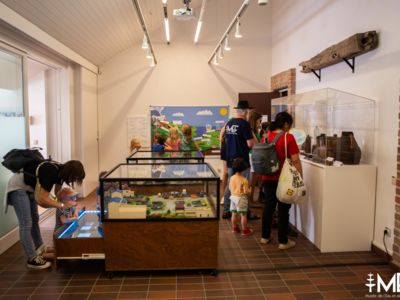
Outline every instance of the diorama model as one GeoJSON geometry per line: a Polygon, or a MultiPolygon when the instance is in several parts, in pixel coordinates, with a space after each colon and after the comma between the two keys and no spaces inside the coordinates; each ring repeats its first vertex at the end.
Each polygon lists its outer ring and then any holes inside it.
{"type": "Polygon", "coordinates": [[[347,165],[356,165],[360,163],[361,157],[361,150],[356,141],[353,132],[342,132],[341,137],[339,137],[335,134],[332,136],[327,136],[324,134],[317,135],[315,144],[311,146],[311,137],[308,135],[305,142],[302,146],[302,153],[309,159],[315,162],[328,164],[329,165],[333,163],[333,161],[337,161],[347,165]]]}
{"type": "Polygon", "coordinates": [[[105,203],[108,203],[108,218],[113,219],[139,219],[172,218],[206,218],[215,217],[215,213],[205,192],[200,192],[193,194],[188,194],[185,188],[182,192],[174,191],[159,193],[155,195],[139,195],[131,190],[124,190],[112,189],[104,192],[105,203]]]}
{"type": "Polygon", "coordinates": [[[87,211],[83,209],[78,212],[78,219],[64,225],[58,229],[55,235],[58,239],[69,238],[88,238],[101,237],[103,236],[102,225],[99,217],[100,215],[100,211],[87,211]]]}

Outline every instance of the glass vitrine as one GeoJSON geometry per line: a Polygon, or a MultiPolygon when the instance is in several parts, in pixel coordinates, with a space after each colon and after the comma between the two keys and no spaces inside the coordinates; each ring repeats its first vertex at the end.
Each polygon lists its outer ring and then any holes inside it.
{"type": "Polygon", "coordinates": [[[100,186],[102,215],[103,221],[130,220],[187,220],[194,219],[199,220],[219,219],[219,178],[215,171],[206,163],[176,164],[170,163],[168,164],[120,164],[100,179],[100,186]]]}
{"type": "Polygon", "coordinates": [[[345,92],[329,88],[302,93],[272,100],[272,119],[274,119],[277,113],[284,111],[288,112],[294,117],[293,132],[304,156],[308,159],[318,163],[328,164],[332,164],[336,161],[340,164],[350,165],[365,164],[372,164],[373,160],[375,133],[375,101],[370,99],[345,92]]]}

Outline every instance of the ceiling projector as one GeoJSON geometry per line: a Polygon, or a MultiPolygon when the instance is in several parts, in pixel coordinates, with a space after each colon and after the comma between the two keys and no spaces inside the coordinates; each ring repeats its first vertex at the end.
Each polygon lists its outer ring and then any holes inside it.
{"type": "Polygon", "coordinates": [[[183,0],[184,7],[182,8],[174,9],[173,12],[173,16],[178,20],[190,20],[195,19],[194,10],[189,7],[191,0],[183,0]]]}

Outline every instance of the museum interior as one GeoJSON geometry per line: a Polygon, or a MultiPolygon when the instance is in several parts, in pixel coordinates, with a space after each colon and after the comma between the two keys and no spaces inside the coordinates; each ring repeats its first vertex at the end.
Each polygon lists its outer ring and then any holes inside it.
{"type": "Polygon", "coordinates": [[[249,299],[283,300],[400,298],[400,106],[400,0],[0,0],[0,164],[0,299],[249,299]],[[291,130],[303,172],[286,161],[279,179],[279,190],[286,164],[299,176],[303,192],[296,194],[289,211],[288,242],[281,242],[280,201],[273,215],[271,237],[264,236],[265,191],[261,173],[255,168],[257,151],[264,145],[254,145],[251,158],[252,166],[251,195],[244,191],[239,201],[248,198],[248,227],[232,227],[228,202],[234,215],[246,216],[230,194],[234,181],[226,181],[226,163],[220,157],[231,150],[226,135],[243,136],[232,123],[250,106],[260,124],[248,126],[254,136],[262,126],[266,136],[271,135],[275,118],[286,112],[294,118],[291,130]],[[22,153],[37,153],[58,171],[68,160],[80,161],[84,168],[83,182],[72,175],[65,181],[60,173],[49,179],[57,190],[47,191],[37,166],[33,187],[26,180],[16,187],[14,179],[29,176],[22,165],[12,170],[5,164],[11,149],[37,149],[22,153]],[[66,185],[58,192],[59,181],[74,182],[72,190],[66,185]],[[43,204],[43,190],[51,204],[43,204]],[[221,150],[221,140],[227,145],[221,150]]]}

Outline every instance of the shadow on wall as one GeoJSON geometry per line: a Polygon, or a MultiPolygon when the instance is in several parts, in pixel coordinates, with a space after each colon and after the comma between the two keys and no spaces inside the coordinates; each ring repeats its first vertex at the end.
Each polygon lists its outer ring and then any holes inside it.
{"type": "Polygon", "coordinates": [[[217,79],[220,83],[231,99],[237,99],[237,94],[235,91],[228,83],[218,72],[216,68],[215,69],[213,65],[209,65],[211,70],[214,74],[217,79]]]}
{"type": "MultiPolygon", "coordinates": [[[[254,87],[255,88],[260,90],[261,91],[266,91],[267,87],[260,84],[259,83],[244,76],[227,69],[220,66],[218,69],[232,76],[249,85],[254,87]]],[[[268,78],[264,79],[267,80],[267,79],[268,78]]]]}
{"type": "Polygon", "coordinates": [[[140,74],[149,69],[148,65],[135,71],[122,77],[118,78],[104,86],[99,89],[99,93],[101,94],[108,91],[110,88],[114,88],[119,84],[121,84],[125,82],[123,81],[129,80],[133,77],[134,77],[140,74]]]}
{"type": "Polygon", "coordinates": [[[334,1],[330,1],[326,0],[322,1],[309,1],[307,2],[295,0],[288,0],[284,1],[274,1],[273,4],[272,17],[273,15],[273,23],[280,23],[277,27],[282,29],[280,31],[272,30],[272,45],[276,44],[276,43],[290,35],[300,27],[301,27],[316,15],[320,13],[327,8],[332,5],[334,1]],[[299,11],[298,7],[301,7],[302,14],[301,15],[297,13],[299,11]],[[286,26],[281,26],[283,21],[286,26]]]}
{"type": "MultiPolygon", "coordinates": [[[[125,116],[127,112],[131,111],[131,109],[134,105],[137,99],[143,90],[146,84],[150,78],[152,73],[154,69],[146,67],[126,76],[115,81],[114,82],[115,86],[119,80],[125,80],[146,70],[147,70],[144,76],[137,84],[135,89],[134,89],[126,102],[119,110],[116,114],[116,119],[108,123],[112,124],[109,127],[105,128],[103,132],[100,132],[100,145],[102,138],[107,137],[113,132],[117,132],[122,129],[120,128],[121,124],[121,116],[125,116]]],[[[107,144],[103,147],[113,147],[112,143],[107,144]]],[[[106,88],[110,88],[112,84],[108,84],[106,88]]],[[[104,93],[104,89],[103,90],[104,93]]]]}

